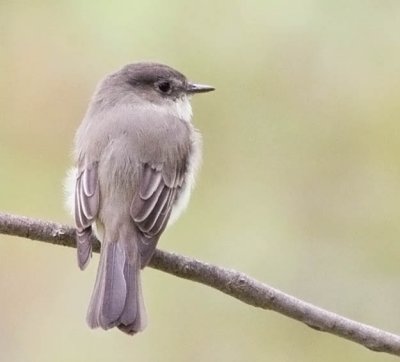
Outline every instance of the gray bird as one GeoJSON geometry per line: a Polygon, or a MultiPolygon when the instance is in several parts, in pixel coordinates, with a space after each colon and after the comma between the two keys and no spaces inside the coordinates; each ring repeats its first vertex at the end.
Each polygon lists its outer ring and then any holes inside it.
{"type": "Polygon", "coordinates": [[[75,218],[77,233],[77,255],[79,268],[85,269],[92,255],[91,235],[94,230],[102,244],[99,264],[95,284],[87,314],[87,322],[91,328],[100,327],[104,329],[116,327],[129,334],[134,334],[145,329],[147,322],[139,271],[149,263],[163,230],[175,220],[187,205],[201,158],[201,136],[191,123],[190,95],[215,90],[210,86],[190,83],[184,75],[168,66],[155,63],[137,63],[127,65],[113,74],[106,76],[99,84],[92,98],[85,116],[76,134],[74,154],[76,167],[70,172],[67,182],[69,205],[75,218]]]}

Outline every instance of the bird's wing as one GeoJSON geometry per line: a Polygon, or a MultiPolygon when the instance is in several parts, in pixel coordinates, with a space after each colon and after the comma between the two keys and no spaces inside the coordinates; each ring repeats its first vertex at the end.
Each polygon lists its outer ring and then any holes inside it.
{"type": "Polygon", "coordinates": [[[184,178],[186,170],[186,162],[182,161],[173,167],[167,167],[171,171],[167,172],[165,166],[146,163],[141,165],[140,179],[138,190],[131,205],[130,212],[131,216],[139,231],[140,236],[140,241],[139,248],[141,256],[141,267],[146,266],[153,254],[159,238],[166,226],[171,213],[172,207],[184,183],[184,178]]]}
{"type": "Polygon", "coordinates": [[[78,264],[81,269],[84,269],[87,265],[92,254],[92,246],[91,242],[92,228],[92,224],[95,220],[97,216],[99,208],[99,196],[98,173],[97,169],[98,165],[97,162],[78,169],[75,190],[75,222],[77,230],[77,250],[78,264]]]}

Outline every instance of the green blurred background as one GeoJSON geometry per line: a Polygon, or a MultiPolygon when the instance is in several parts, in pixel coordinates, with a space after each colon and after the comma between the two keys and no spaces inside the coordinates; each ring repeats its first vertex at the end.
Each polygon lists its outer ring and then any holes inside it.
{"type": "MultiPolygon", "coordinates": [[[[400,123],[400,1],[394,1],[167,1],[0,1],[0,189],[1,211],[69,223],[73,223],[63,207],[63,177],[71,162],[71,142],[95,85],[103,75],[135,60],[157,60],[175,67],[196,81],[213,84],[218,91],[194,99],[195,123],[204,137],[204,163],[188,212],[161,238],[160,247],[244,272],[296,296],[352,318],[400,334],[400,123]]],[[[144,289],[150,322],[147,331],[131,339],[118,331],[92,331],[85,324],[85,314],[97,267],[97,254],[86,272],[78,271],[74,250],[0,235],[0,361],[339,361],[395,361],[394,357],[374,353],[347,341],[316,331],[277,314],[252,308],[214,290],[147,268],[144,273],[144,289]]]]}

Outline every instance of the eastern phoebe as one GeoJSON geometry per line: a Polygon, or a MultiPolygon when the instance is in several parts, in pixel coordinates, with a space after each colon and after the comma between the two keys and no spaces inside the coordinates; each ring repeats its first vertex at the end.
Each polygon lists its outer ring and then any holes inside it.
{"type": "Polygon", "coordinates": [[[84,270],[92,255],[91,235],[93,225],[102,244],[97,275],[87,314],[87,322],[91,328],[100,327],[104,329],[116,327],[129,334],[134,334],[146,328],[147,321],[140,280],[140,270],[147,265],[153,254],[159,238],[167,225],[172,223],[187,205],[201,157],[201,136],[191,123],[192,112],[190,102],[190,95],[215,90],[210,86],[190,83],[183,74],[165,65],[154,63],[137,63],[127,65],[102,80],[94,93],[85,116],[76,134],[74,154],[76,166],[69,175],[70,204],[77,228],[77,254],[79,267],[84,270]]]}

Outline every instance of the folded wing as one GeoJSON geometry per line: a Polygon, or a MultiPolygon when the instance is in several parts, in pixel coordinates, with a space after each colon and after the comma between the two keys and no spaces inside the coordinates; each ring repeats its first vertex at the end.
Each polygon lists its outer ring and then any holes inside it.
{"type": "Polygon", "coordinates": [[[94,163],[79,170],[75,188],[75,222],[77,230],[77,255],[79,268],[83,269],[87,266],[92,254],[92,245],[91,241],[92,231],[92,224],[95,220],[97,216],[99,207],[99,190],[97,170],[97,163],[94,163]]]}
{"type": "Polygon", "coordinates": [[[168,172],[163,165],[152,165],[148,163],[142,164],[140,176],[139,187],[131,206],[130,210],[131,216],[137,227],[141,235],[139,247],[141,258],[141,267],[146,266],[153,254],[159,238],[166,226],[172,210],[173,205],[183,185],[186,168],[185,161],[180,164],[177,164],[173,167],[168,167],[168,172]]]}

